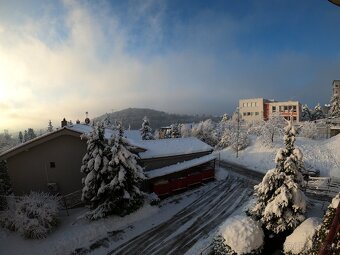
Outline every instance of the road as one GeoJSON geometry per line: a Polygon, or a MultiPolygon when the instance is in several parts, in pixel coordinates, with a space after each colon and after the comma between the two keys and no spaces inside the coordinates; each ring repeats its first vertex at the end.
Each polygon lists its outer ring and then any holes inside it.
{"type": "Polygon", "coordinates": [[[137,254],[150,255],[155,254],[159,255],[166,254],[183,254],[191,248],[196,242],[225,221],[230,215],[248,200],[253,189],[253,184],[247,180],[231,176],[219,183],[177,214],[167,221],[147,231],[125,243],[108,253],[108,255],[124,254],[128,255],[137,254]]]}

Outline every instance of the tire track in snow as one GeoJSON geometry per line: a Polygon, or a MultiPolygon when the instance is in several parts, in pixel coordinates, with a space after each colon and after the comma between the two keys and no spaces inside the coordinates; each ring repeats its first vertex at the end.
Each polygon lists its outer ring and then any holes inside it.
{"type": "Polygon", "coordinates": [[[228,179],[222,182],[208,191],[184,209],[175,215],[169,220],[145,232],[116,248],[107,255],[118,254],[141,254],[145,255],[150,254],[183,254],[193,246],[196,242],[218,226],[249,198],[250,193],[253,185],[244,180],[229,177],[228,179]]]}

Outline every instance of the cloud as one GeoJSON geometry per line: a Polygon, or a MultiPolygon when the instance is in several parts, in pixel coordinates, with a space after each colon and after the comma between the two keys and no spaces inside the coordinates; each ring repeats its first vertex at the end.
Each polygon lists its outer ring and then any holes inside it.
{"type": "MultiPolygon", "coordinates": [[[[21,129],[46,126],[49,119],[58,124],[63,117],[74,120],[83,118],[85,111],[89,111],[91,117],[127,107],[148,107],[172,112],[187,113],[221,113],[234,111],[240,97],[264,97],[284,100],[305,95],[311,101],[313,93],[309,88],[312,83],[316,90],[319,83],[332,79],[340,67],[339,61],[334,61],[331,68],[327,68],[327,61],[319,58],[317,64],[314,57],[292,51],[284,51],[274,54],[243,52],[237,41],[239,34],[249,30],[247,23],[238,23],[229,16],[216,14],[209,10],[200,12],[187,21],[176,18],[170,22],[166,12],[171,11],[165,1],[129,1],[126,13],[121,13],[121,9],[112,7],[109,2],[101,1],[97,3],[64,0],[60,10],[54,6],[46,7],[40,17],[27,16],[21,24],[0,22],[0,84],[1,88],[0,101],[0,118],[7,120],[0,123],[0,128],[21,129]]],[[[322,93],[321,101],[327,98],[326,93],[322,93]]]]}

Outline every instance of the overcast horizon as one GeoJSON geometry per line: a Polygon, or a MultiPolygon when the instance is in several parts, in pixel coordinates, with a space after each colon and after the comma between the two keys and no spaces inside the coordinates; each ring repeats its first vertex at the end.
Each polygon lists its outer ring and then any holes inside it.
{"type": "Polygon", "coordinates": [[[241,98],[263,98],[279,100],[297,100],[312,107],[319,103],[323,105],[330,102],[332,81],[340,78],[340,32],[336,24],[340,24],[340,8],[325,0],[293,1],[268,0],[254,1],[182,1],[178,0],[166,1],[149,0],[145,1],[50,1],[36,0],[18,1],[0,0],[0,133],[4,128],[12,131],[46,127],[49,119],[58,127],[63,116],[73,121],[84,118],[86,110],[92,118],[106,113],[131,107],[138,108],[149,108],[171,113],[220,115],[225,112],[232,114],[241,98]]]}

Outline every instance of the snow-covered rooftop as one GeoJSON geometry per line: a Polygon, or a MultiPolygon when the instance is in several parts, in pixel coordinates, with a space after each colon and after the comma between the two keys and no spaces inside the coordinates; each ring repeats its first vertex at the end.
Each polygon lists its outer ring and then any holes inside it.
{"type": "Polygon", "coordinates": [[[142,159],[153,158],[172,156],[180,155],[185,154],[189,154],[203,152],[212,151],[213,149],[212,147],[198,139],[193,137],[186,138],[177,138],[167,139],[149,140],[145,140],[135,141],[143,148],[147,150],[139,154],[142,159]]]}
{"type": "Polygon", "coordinates": [[[149,178],[153,178],[163,176],[168,174],[177,172],[196,166],[206,163],[215,159],[217,157],[211,154],[210,154],[205,156],[198,158],[192,160],[186,161],[172,165],[157,169],[149,171],[146,172],[146,174],[149,178]]]}
{"type": "MultiPolygon", "coordinates": [[[[125,130],[124,132],[124,136],[129,140],[130,144],[142,148],[139,142],[141,139],[140,131],[138,130],[125,130]]],[[[76,125],[67,126],[66,128],[70,130],[71,130],[84,134],[90,133],[93,129],[93,127],[89,125],[81,124],[74,124],[76,125]]],[[[104,135],[105,139],[110,139],[115,132],[114,130],[105,128],[105,132],[104,135]]]]}

